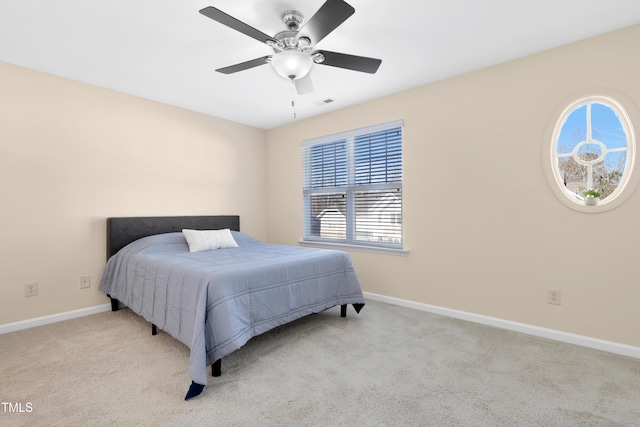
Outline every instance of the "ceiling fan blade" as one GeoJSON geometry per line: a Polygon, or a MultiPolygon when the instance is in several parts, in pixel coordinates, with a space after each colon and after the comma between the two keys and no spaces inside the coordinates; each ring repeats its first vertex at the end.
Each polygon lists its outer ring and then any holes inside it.
{"type": "Polygon", "coordinates": [[[296,91],[299,95],[303,95],[305,94],[312,93],[314,90],[313,84],[309,73],[306,76],[301,79],[294,80],[296,91]]]}
{"type": "Polygon", "coordinates": [[[218,69],[215,71],[225,74],[230,74],[245,70],[259,66],[268,63],[269,56],[265,56],[241,63],[226,67],[218,69]]]}
{"type": "Polygon", "coordinates": [[[334,52],[328,51],[317,51],[313,54],[319,53],[324,56],[324,61],[320,62],[320,64],[364,72],[372,74],[376,73],[382,61],[383,60],[378,59],[358,56],[334,52]]]}
{"type": "Polygon", "coordinates": [[[311,43],[315,45],[340,25],[355,12],[354,8],[342,0],[327,0],[300,30],[297,36],[298,38],[303,36],[310,38],[311,43]]]}
{"type": "Polygon", "coordinates": [[[200,10],[199,12],[204,15],[222,24],[240,32],[263,43],[267,43],[267,41],[274,41],[273,38],[237,19],[216,8],[210,6],[200,10]]]}

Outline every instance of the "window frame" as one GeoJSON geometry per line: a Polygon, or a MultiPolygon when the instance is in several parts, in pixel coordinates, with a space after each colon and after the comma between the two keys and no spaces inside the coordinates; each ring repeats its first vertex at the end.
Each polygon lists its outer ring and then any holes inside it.
{"type": "MultiPolygon", "coordinates": [[[[367,252],[399,254],[403,255],[407,253],[404,247],[402,215],[403,207],[402,190],[403,178],[392,182],[357,184],[355,176],[356,164],[355,144],[358,137],[400,128],[400,174],[402,174],[404,145],[403,124],[402,119],[393,121],[303,141],[299,144],[302,151],[303,180],[302,184],[303,200],[303,236],[299,243],[304,246],[335,247],[342,249],[350,249],[367,252]],[[399,215],[400,241],[395,243],[358,240],[357,235],[356,215],[357,193],[383,191],[399,191],[399,215]],[[345,238],[329,237],[321,237],[312,233],[311,219],[312,211],[311,201],[314,194],[335,194],[343,192],[345,196],[345,238]],[[335,185],[313,187],[312,183],[311,150],[315,147],[341,143],[342,140],[346,145],[346,184],[340,182],[335,185]]],[[[397,216],[397,202],[393,213],[397,216]]],[[[385,167],[384,171],[390,171],[389,167],[385,167]]],[[[385,198],[376,193],[376,197],[385,198]]]]}
{"type": "Polygon", "coordinates": [[[628,199],[638,184],[640,175],[636,170],[637,146],[635,132],[635,126],[638,122],[638,111],[632,101],[622,92],[609,88],[584,89],[565,99],[556,109],[550,119],[545,132],[545,142],[543,146],[543,166],[547,180],[555,196],[566,206],[577,211],[587,213],[601,213],[618,207],[628,199]],[[627,135],[627,162],[623,178],[617,188],[611,195],[594,206],[586,206],[583,200],[579,199],[565,187],[560,171],[557,165],[558,158],[557,151],[558,138],[567,117],[576,109],[587,102],[594,102],[603,104],[615,111],[627,135]]]}

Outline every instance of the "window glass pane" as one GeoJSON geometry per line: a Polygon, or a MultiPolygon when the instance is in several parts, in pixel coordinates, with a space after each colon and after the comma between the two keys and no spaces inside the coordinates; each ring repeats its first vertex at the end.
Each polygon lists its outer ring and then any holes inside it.
{"type": "Polygon", "coordinates": [[[559,158],[558,165],[565,186],[570,192],[578,194],[580,187],[584,187],[585,183],[587,180],[587,167],[579,164],[572,157],[566,158],[559,158]]]}
{"type": "Polygon", "coordinates": [[[400,243],[402,236],[402,193],[400,187],[396,189],[356,192],[355,197],[355,239],[361,241],[395,243],[400,243]]]}
{"type": "Polygon", "coordinates": [[[612,153],[608,153],[604,161],[594,167],[594,186],[601,194],[600,200],[609,196],[617,187],[620,183],[625,171],[627,155],[627,152],[616,152],[612,153]]]}
{"type": "Polygon", "coordinates": [[[587,109],[586,105],[574,109],[567,118],[563,124],[557,144],[557,154],[570,153],[578,143],[587,139],[586,133],[587,127],[586,116],[587,109]]]}
{"type": "Polygon", "coordinates": [[[402,137],[400,128],[359,136],[355,140],[355,184],[358,185],[393,182],[402,180],[402,137]]]}
{"type": "Polygon", "coordinates": [[[312,237],[318,237],[334,239],[346,239],[346,197],[345,193],[325,193],[321,194],[311,194],[311,215],[308,233],[312,237]]]}
{"type": "Polygon", "coordinates": [[[321,188],[343,186],[347,185],[347,149],[346,141],[339,141],[312,147],[310,151],[309,158],[310,173],[309,176],[310,182],[306,183],[305,188],[321,188]]]}
{"type": "Polygon", "coordinates": [[[576,150],[576,154],[579,159],[586,161],[595,161],[599,159],[602,155],[603,151],[600,145],[591,143],[587,143],[582,145],[576,150]]]}
{"type": "Polygon", "coordinates": [[[620,120],[614,110],[604,104],[598,103],[591,103],[592,113],[591,117],[592,129],[592,138],[600,141],[604,143],[607,149],[619,148],[627,146],[627,137],[625,133],[620,120]]]}

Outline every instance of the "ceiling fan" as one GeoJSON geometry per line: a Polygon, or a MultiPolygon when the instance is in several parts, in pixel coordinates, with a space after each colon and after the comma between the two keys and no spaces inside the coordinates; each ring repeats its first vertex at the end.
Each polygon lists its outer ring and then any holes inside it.
{"type": "Polygon", "coordinates": [[[299,11],[291,10],[285,11],[281,17],[286,29],[271,37],[218,9],[211,6],[201,9],[200,13],[216,21],[263,43],[273,49],[274,54],[218,69],[215,71],[226,74],[230,74],[249,69],[265,64],[270,63],[279,75],[293,82],[299,95],[314,91],[309,72],[314,64],[319,64],[374,74],[377,71],[382,61],[377,59],[323,50],[314,50],[314,46],[339,26],[355,12],[354,8],[342,0],[327,0],[313,16],[303,26],[304,16],[299,11]]]}

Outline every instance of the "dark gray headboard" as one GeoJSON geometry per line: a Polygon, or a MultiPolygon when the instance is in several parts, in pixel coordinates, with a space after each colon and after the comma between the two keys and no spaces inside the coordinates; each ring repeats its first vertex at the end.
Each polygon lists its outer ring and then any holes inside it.
{"type": "Polygon", "coordinates": [[[131,217],[107,218],[107,259],[108,259],[126,245],[140,238],[152,235],[173,232],[179,232],[183,229],[209,230],[230,228],[230,230],[240,231],[239,216],[185,216],[163,217],[131,217]]]}

